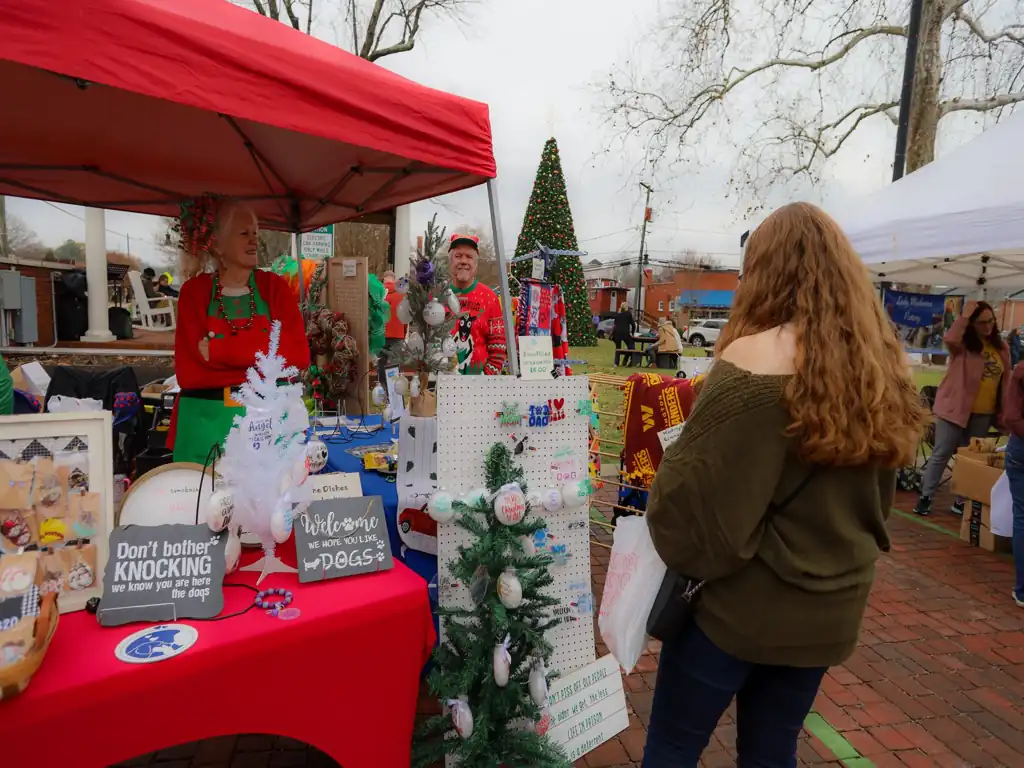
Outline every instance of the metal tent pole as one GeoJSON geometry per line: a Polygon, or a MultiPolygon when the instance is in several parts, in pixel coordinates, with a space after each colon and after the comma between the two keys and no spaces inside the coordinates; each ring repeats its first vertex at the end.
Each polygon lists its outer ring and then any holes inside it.
{"type": "Polygon", "coordinates": [[[487,179],[487,191],[495,252],[498,260],[502,310],[505,330],[508,366],[510,373],[515,376],[519,376],[519,368],[515,333],[511,308],[511,299],[507,269],[507,261],[504,253],[503,240],[497,191],[496,179],[487,179]]]}

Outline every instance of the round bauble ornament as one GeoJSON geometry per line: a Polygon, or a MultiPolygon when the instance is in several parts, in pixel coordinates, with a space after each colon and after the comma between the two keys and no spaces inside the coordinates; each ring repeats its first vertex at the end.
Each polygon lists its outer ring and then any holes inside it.
{"type": "Polygon", "coordinates": [[[461,310],[460,302],[458,296],[453,292],[449,292],[447,299],[448,309],[454,314],[460,314],[461,310]]]}
{"type": "Polygon", "coordinates": [[[513,525],[522,521],[526,510],[526,499],[518,483],[512,483],[502,487],[495,496],[493,503],[494,515],[503,525],[513,525]]]}
{"type": "Polygon", "coordinates": [[[510,674],[511,658],[509,651],[509,646],[512,639],[507,634],[502,644],[495,646],[493,653],[493,671],[495,682],[498,687],[504,688],[508,683],[510,674]]]}
{"type": "Polygon", "coordinates": [[[375,405],[380,406],[384,404],[387,400],[387,394],[385,388],[379,383],[373,387],[371,394],[372,400],[375,405]]]}
{"type": "Polygon", "coordinates": [[[387,424],[393,422],[393,411],[390,404],[383,409],[382,414],[382,422],[387,424]]]}
{"type": "Polygon", "coordinates": [[[528,687],[531,698],[536,706],[543,708],[546,707],[548,702],[548,688],[546,678],[546,671],[543,660],[538,658],[531,667],[528,683],[528,687]]]}
{"type": "Polygon", "coordinates": [[[421,390],[421,386],[420,381],[418,376],[414,376],[410,381],[409,388],[409,392],[412,397],[419,397],[421,390]]]}
{"type": "Polygon", "coordinates": [[[485,566],[479,565],[475,570],[470,580],[469,587],[470,596],[474,605],[480,605],[487,597],[491,580],[488,570],[485,566]]]}
{"type": "Polygon", "coordinates": [[[458,734],[463,739],[467,739],[471,737],[473,732],[473,716],[465,696],[456,700],[449,700],[447,703],[449,708],[453,726],[458,734]]]}
{"type": "Polygon", "coordinates": [[[561,491],[565,508],[574,509],[584,505],[589,497],[589,489],[587,484],[579,481],[571,481],[562,486],[561,491]]]}
{"type": "Polygon", "coordinates": [[[466,505],[473,507],[477,507],[485,503],[487,498],[488,492],[486,488],[477,488],[471,490],[465,495],[463,500],[466,505]]]}
{"type": "Polygon", "coordinates": [[[410,280],[408,276],[402,276],[395,282],[395,291],[399,294],[407,294],[410,286],[410,280]]]}
{"type": "Polygon", "coordinates": [[[428,326],[437,326],[444,322],[445,315],[445,311],[443,306],[436,300],[431,300],[425,307],[423,311],[423,318],[428,326]]]}
{"type": "Polygon", "coordinates": [[[395,381],[394,387],[397,394],[401,396],[406,396],[409,392],[409,380],[403,376],[399,376],[395,381]]]}
{"type": "Polygon", "coordinates": [[[447,523],[454,517],[453,498],[451,494],[445,491],[436,491],[430,498],[427,505],[427,511],[429,516],[435,521],[440,524],[447,523]]]}
{"type": "Polygon", "coordinates": [[[421,356],[424,350],[424,343],[423,336],[419,333],[414,331],[409,334],[406,340],[406,346],[410,353],[415,356],[421,356]]]}
{"type": "Polygon", "coordinates": [[[273,513],[270,520],[271,534],[276,543],[282,543],[287,541],[292,531],[292,522],[290,514],[286,515],[283,511],[279,510],[273,513]]]}
{"type": "Polygon", "coordinates": [[[400,322],[404,324],[410,323],[413,317],[410,303],[407,298],[401,301],[396,308],[396,315],[400,322]]]}
{"type": "Polygon", "coordinates": [[[210,529],[215,532],[220,532],[227,526],[231,519],[234,507],[234,497],[230,490],[221,489],[213,492],[207,501],[206,508],[206,520],[210,529]]]}
{"type": "Polygon", "coordinates": [[[542,493],[542,503],[545,510],[549,512],[555,512],[559,510],[563,507],[564,502],[561,491],[557,488],[547,488],[542,493]]]}
{"type": "Polygon", "coordinates": [[[237,569],[242,549],[241,541],[236,531],[231,531],[227,540],[225,548],[226,573],[232,573],[237,569]]]}
{"type": "Polygon", "coordinates": [[[532,557],[537,554],[537,549],[533,535],[520,537],[520,540],[525,556],[532,557]]]}
{"type": "Polygon", "coordinates": [[[551,722],[551,716],[548,707],[541,710],[539,718],[535,725],[535,732],[540,736],[544,736],[550,728],[551,722]]]}
{"type": "Polygon", "coordinates": [[[316,473],[322,470],[326,466],[328,458],[328,450],[326,445],[318,438],[314,436],[310,438],[306,446],[306,454],[309,461],[309,472],[316,473]]]}
{"type": "Polygon", "coordinates": [[[523,598],[523,592],[521,583],[513,569],[507,569],[498,577],[497,590],[501,602],[507,609],[516,609],[521,605],[523,598]]]}
{"type": "Polygon", "coordinates": [[[456,353],[456,343],[450,336],[441,343],[441,354],[446,357],[453,357],[456,353]]]}

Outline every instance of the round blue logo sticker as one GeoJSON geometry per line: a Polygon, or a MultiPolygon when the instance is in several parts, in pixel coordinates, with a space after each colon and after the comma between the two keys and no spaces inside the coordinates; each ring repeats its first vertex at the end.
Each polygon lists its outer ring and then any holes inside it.
{"type": "Polygon", "coordinates": [[[198,640],[198,631],[192,626],[181,624],[166,624],[140,630],[124,638],[115,648],[115,655],[120,661],[128,663],[150,663],[172,658],[189,649],[198,640]]]}

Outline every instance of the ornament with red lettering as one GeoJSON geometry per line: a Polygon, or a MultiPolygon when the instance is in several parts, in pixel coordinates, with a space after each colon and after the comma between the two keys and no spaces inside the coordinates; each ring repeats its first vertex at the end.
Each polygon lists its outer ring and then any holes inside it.
{"type": "Polygon", "coordinates": [[[493,504],[494,513],[499,522],[505,525],[513,525],[522,521],[526,511],[526,498],[518,483],[510,483],[501,487],[495,497],[493,504]]]}
{"type": "Polygon", "coordinates": [[[566,418],[564,407],[564,398],[558,398],[547,401],[550,415],[549,418],[551,423],[563,420],[566,418]]]}

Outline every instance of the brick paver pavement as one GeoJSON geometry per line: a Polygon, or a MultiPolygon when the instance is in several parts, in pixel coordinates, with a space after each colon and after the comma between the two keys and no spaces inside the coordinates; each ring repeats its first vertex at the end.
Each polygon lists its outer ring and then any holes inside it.
{"type": "MultiPolygon", "coordinates": [[[[960,522],[947,513],[947,498],[939,497],[930,527],[898,514],[891,519],[893,551],[881,559],[858,650],[849,663],[830,672],[815,703],[815,734],[805,730],[799,746],[800,765],[894,768],[903,766],[1024,767],[1024,609],[1017,608],[1010,598],[1012,560],[968,546],[941,529],[958,530],[960,522]]],[[[293,741],[259,736],[241,736],[189,745],[131,761],[133,765],[218,766],[237,768],[334,764],[322,755],[293,741]]],[[[624,677],[630,715],[630,728],[575,763],[578,768],[639,768],[655,686],[658,647],[653,643],[633,674],[624,677]]],[[[735,727],[729,713],[723,719],[702,762],[707,767],[735,765],[735,727]]],[[[594,594],[600,596],[610,550],[592,546],[594,594]]],[[[436,711],[436,706],[423,691],[419,712],[436,711]]],[[[610,543],[609,533],[593,525],[594,538],[610,543]]],[[[898,505],[906,511],[913,506],[913,498],[901,494],[898,505]]],[[[599,641],[598,654],[607,652],[599,641]]]]}

